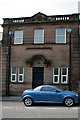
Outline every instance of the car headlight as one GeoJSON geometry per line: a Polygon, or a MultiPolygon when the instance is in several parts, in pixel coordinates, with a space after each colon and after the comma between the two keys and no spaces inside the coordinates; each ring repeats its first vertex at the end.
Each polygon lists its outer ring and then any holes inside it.
{"type": "Polygon", "coordinates": [[[78,94],[75,95],[78,97],[78,94]]]}

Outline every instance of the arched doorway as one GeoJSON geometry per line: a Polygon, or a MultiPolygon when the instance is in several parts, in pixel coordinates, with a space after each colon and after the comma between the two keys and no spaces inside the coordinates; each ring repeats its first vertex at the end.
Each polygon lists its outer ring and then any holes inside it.
{"type": "Polygon", "coordinates": [[[44,75],[45,63],[44,65],[45,58],[44,60],[43,56],[34,56],[33,60],[32,69],[32,88],[34,89],[36,87],[44,84],[44,75]]]}
{"type": "Polygon", "coordinates": [[[41,55],[33,55],[30,59],[26,60],[26,63],[30,65],[32,68],[32,88],[35,88],[36,87],[44,84],[44,74],[45,68],[51,65],[51,61],[45,58],[45,56],[41,55]]]}

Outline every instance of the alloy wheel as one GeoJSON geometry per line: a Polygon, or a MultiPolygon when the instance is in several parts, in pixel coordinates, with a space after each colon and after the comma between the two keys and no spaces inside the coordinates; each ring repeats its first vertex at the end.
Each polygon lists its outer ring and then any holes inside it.
{"type": "Polygon", "coordinates": [[[27,106],[31,106],[32,104],[32,99],[31,98],[27,98],[24,100],[24,104],[27,106]]]}
{"type": "Polygon", "coordinates": [[[69,107],[73,106],[74,102],[72,98],[66,98],[65,103],[65,105],[69,107]]]}

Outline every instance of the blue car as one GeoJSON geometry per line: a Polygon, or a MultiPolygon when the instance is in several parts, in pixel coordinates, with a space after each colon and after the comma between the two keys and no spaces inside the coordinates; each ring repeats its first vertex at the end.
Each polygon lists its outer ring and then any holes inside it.
{"type": "Polygon", "coordinates": [[[25,90],[22,95],[22,99],[24,103],[26,106],[30,106],[34,103],[63,103],[67,106],[70,107],[74,105],[76,103],[78,103],[78,94],[74,92],[67,91],[63,91],[56,88],[52,86],[48,85],[41,85],[43,86],[36,87],[36,88],[32,90],[28,89],[30,90],[25,90]]]}

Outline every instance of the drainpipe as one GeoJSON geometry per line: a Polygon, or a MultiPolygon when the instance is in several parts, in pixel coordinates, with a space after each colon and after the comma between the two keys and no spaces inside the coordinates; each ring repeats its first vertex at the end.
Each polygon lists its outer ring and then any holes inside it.
{"type": "Polygon", "coordinates": [[[11,31],[9,31],[9,41],[8,54],[8,75],[7,79],[6,92],[6,96],[9,96],[10,88],[9,83],[10,85],[10,65],[11,53],[11,37],[13,34],[13,32],[11,31]]]}
{"type": "Polygon", "coordinates": [[[69,91],[71,91],[71,34],[73,30],[70,28],[66,30],[68,31],[66,32],[68,32],[70,36],[69,37],[69,91]]]}

